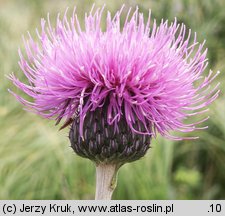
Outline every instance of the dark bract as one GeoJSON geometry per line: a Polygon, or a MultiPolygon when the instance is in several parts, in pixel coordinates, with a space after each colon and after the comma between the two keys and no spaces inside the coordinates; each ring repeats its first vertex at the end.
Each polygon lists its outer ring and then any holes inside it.
{"type": "Polygon", "coordinates": [[[79,131],[79,118],[75,118],[72,124],[69,135],[71,146],[76,153],[80,156],[85,158],[89,158],[97,163],[109,163],[122,164],[127,162],[131,162],[139,159],[145,155],[150,146],[151,136],[149,135],[144,135],[133,133],[129,126],[128,126],[124,117],[120,121],[115,129],[114,126],[107,123],[107,118],[106,109],[98,109],[95,111],[88,112],[85,118],[83,125],[83,137],[80,136],[79,131]]]}

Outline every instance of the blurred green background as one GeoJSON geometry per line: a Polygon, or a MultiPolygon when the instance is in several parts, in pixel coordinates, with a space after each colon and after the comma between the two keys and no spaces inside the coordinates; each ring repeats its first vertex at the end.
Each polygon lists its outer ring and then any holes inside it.
{"type": "MultiPolygon", "coordinates": [[[[81,21],[85,12],[88,12],[93,2],[98,6],[104,5],[104,0],[95,1],[79,0],[75,1],[37,0],[0,0],[0,141],[0,199],[93,199],[95,187],[95,167],[89,160],[83,159],[75,155],[69,146],[68,129],[59,132],[53,121],[49,121],[31,113],[27,113],[19,103],[6,90],[10,88],[18,92],[4,75],[14,72],[20,78],[25,80],[23,75],[18,66],[18,46],[23,47],[22,34],[26,34],[28,29],[35,38],[35,27],[40,28],[40,17],[46,17],[47,12],[50,12],[53,23],[58,12],[63,13],[69,5],[71,13],[75,4],[81,21]]],[[[173,0],[169,1],[161,0],[128,0],[126,1],[107,1],[107,8],[113,13],[120,8],[122,3],[134,7],[138,5],[141,11],[147,16],[149,8],[153,9],[152,14],[158,21],[162,18],[168,18],[171,22],[176,16],[180,22],[184,22],[187,26],[198,33],[198,38],[200,42],[207,38],[206,45],[209,49],[208,56],[210,64],[207,70],[211,69],[215,71],[220,70],[222,74],[216,79],[221,81],[221,96],[210,107],[210,119],[207,123],[210,129],[198,132],[199,140],[177,142],[165,140],[159,136],[152,143],[152,147],[144,158],[134,163],[125,165],[120,169],[117,189],[114,194],[114,199],[225,199],[225,100],[224,96],[225,64],[225,0],[173,0]]]]}

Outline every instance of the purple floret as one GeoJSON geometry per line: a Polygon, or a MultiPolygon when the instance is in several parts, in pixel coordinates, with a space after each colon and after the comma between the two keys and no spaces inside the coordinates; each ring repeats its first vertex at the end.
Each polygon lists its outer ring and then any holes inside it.
{"type": "Polygon", "coordinates": [[[145,23],[143,15],[137,10],[131,15],[131,8],[127,14],[125,22],[121,25],[121,15],[123,8],[112,18],[107,10],[106,25],[105,31],[101,26],[104,8],[98,8],[95,13],[91,11],[85,18],[85,26],[82,30],[75,11],[69,20],[66,13],[62,19],[58,16],[55,29],[50,25],[49,15],[47,20],[41,19],[41,32],[37,31],[38,41],[34,41],[31,36],[25,41],[26,57],[19,51],[20,58],[19,65],[29,81],[28,84],[21,82],[13,74],[9,77],[17,87],[31,97],[31,101],[27,101],[17,94],[13,93],[17,99],[29,109],[46,118],[53,118],[60,121],[63,117],[66,121],[71,118],[79,118],[80,126],[80,136],[83,137],[83,123],[87,112],[104,108],[107,112],[107,123],[117,130],[119,122],[123,116],[133,133],[155,136],[157,132],[169,139],[185,139],[171,135],[173,131],[189,132],[207,127],[198,128],[197,125],[205,121],[208,117],[193,123],[185,123],[187,118],[206,112],[209,104],[216,99],[219,93],[218,84],[211,88],[210,84],[217,75],[210,71],[207,75],[203,75],[208,63],[206,56],[208,50],[204,48],[204,43],[198,44],[196,36],[183,24],[179,24],[176,19],[171,23],[162,20],[158,26],[154,20],[150,28],[150,15],[145,23]],[[193,41],[190,39],[194,36],[193,41]]]}

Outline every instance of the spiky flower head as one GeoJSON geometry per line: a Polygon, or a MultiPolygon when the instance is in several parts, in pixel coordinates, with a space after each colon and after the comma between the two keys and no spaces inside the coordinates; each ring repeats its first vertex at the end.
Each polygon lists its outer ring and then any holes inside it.
{"type": "Polygon", "coordinates": [[[130,161],[135,160],[143,156],[149,147],[151,137],[159,133],[164,137],[177,140],[184,138],[170,135],[174,131],[188,132],[198,129],[197,125],[208,118],[187,124],[185,120],[191,116],[197,115],[207,111],[207,106],[219,95],[218,84],[210,90],[210,84],[216,76],[210,71],[207,75],[203,74],[208,64],[206,56],[207,50],[203,48],[205,42],[198,44],[196,36],[183,24],[179,24],[176,19],[171,23],[162,20],[158,26],[155,19],[150,28],[150,12],[148,19],[144,23],[144,16],[137,9],[132,13],[129,9],[124,23],[121,26],[121,18],[122,8],[113,18],[107,10],[105,31],[101,27],[104,8],[100,8],[86,16],[84,30],[80,26],[75,9],[72,17],[68,20],[66,13],[62,19],[58,16],[55,29],[52,27],[48,16],[47,20],[41,19],[41,32],[36,31],[39,41],[35,42],[30,35],[25,44],[27,57],[25,58],[19,50],[20,60],[19,65],[29,81],[26,85],[11,74],[10,78],[16,86],[31,97],[33,101],[28,101],[13,93],[19,101],[31,110],[47,118],[53,118],[58,122],[64,117],[66,124],[72,123],[70,138],[73,149],[80,155],[96,161],[130,161]]]}

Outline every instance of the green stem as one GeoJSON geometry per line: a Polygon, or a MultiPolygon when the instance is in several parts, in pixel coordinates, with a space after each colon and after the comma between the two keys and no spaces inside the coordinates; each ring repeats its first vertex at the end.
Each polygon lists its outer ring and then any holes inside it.
{"type": "Polygon", "coordinates": [[[116,164],[101,164],[101,163],[96,165],[96,189],[95,200],[111,200],[112,195],[115,188],[116,188],[117,182],[117,172],[119,168],[120,167],[116,164]]]}

